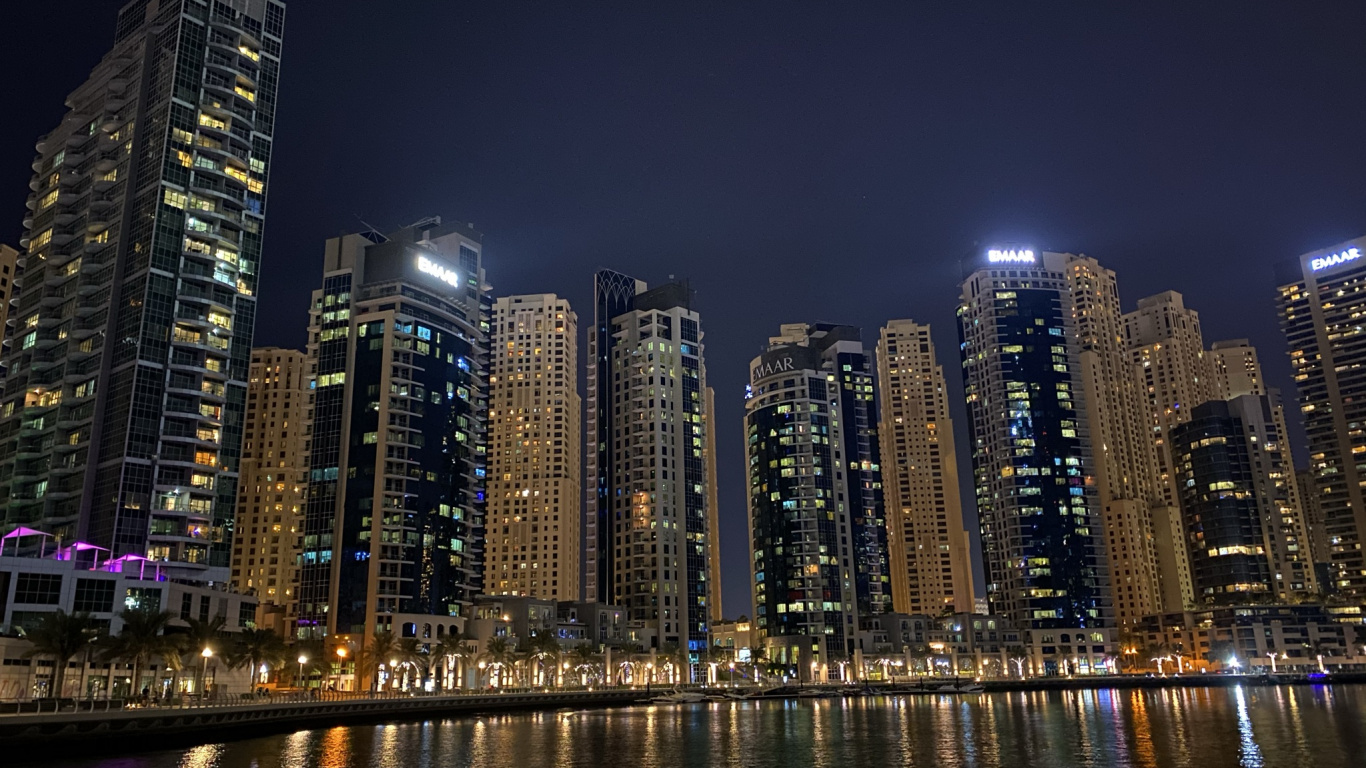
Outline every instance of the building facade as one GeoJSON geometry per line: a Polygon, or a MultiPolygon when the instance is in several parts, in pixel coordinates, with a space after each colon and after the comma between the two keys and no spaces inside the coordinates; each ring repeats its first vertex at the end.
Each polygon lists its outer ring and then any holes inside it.
{"type": "Polygon", "coordinates": [[[713,596],[720,586],[711,582],[715,544],[710,537],[707,389],[702,325],[687,285],[675,283],[647,290],[643,283],[611,271],[596,275],[595,327],[589,338],[588,429],[590,444],[586,522],[586,569],[590,577],[588,600],[622,606],[628,618],[653,632],[652,643],[685,649],[695,664],[706,645],[713,596]]]}
{"type": "Polygon", "coordinates": [[[1126,626],[1162,608],[1158,535],[1153,508],[1165,503],[1158,488],[1157,447],[1147,423],[1147,406],[1124,336],[1124,323],[1115,273],[1089,257],[1066,255],[1064,271],[1071,286],[1071,309],[1076,330],[1087,424],[1095,460],[1097,489],[1103,517],[1115,617],[1119,625],[1126,626]]]}
{"type": "Polygon", "coordinates": [[[567,302],[551,293],[498,298],[493,305],[489,385],[489,459],[485,591],[497,595],[520,595],[553,600],[577,600],[580,586],[581,443],[580,418],[581,399],[578,393],[577,318],[567,302]]]}
{"type": "Polygon", "coordinates": [[[892,598],[887,529],[882,481],[877,400],[874,393],[875,367],[873,356],[863,345],[860,329],[852,326],[823,323],[807,324],[782,324],[779,335],[770,338],[769,344],[806,346],[817,349],[837,379],[842,437],[840,452],[843,460],[843,492],[852,533],[857,611],[864,616],[890,610],[892,598]]]}
{"type": "Polygon", "coordinates": [[[279,0],[245,0],[230,5],[206,0],[136,0],[119,12],[112,50],[67,100],[68,110],[60,125],[37,143],[14,312],[15,336],[3,362],[8,376],[0,406],[0,509],[5,523],[39,527],[69,542],[79,538],[121,554],[139,554],[170,564],[187,577],[227,580],[256,300],[285,8],[279,0]]]}
{"type": "Polygon", "coordinates": [[[972,440],[973,470],[991,612],[1005,616],[1026,636],[1030,630],[1059,634],[1098,635],[1108,643],[1113,622],[1108,569],[1090,437],[1087,427],[1078,336],[1074,321],[1067,255],[1003,249],[990,251],[974,262],[962,286],[958,313],[965,388],[972,440]]]}
{"type": "Polygon", "coordinates": [[[1333,589],[1355,596],[1366,595],[1366,494],[1366,432],[1360,425],[1366,422],[1366,335],[1358,320],[1366,308],[1366,236],[1277,264],[1278,308],[1286,339],[1306,435],[1312,486],[1304,491],[1317,497],[1313,502],[1321,509],[1329,547],[1329,578],[1333,589]]]}
{"type": "Polygon", "coordinates": [[[1262,395],[1267,393],[1257,352],[1246,338],[1213,342],[1209,353],[1214,363],[1220,392],[1226,400],[1249,394],[1254,395],[1262,395]]]}
{"type": "Polygon", "coordinates": [[[853,395],[840,387],[837,359],[819,346],[795,343],[780,336],[770,340],[768,351],[751,361],[745,418],[753,607],[756,635],[773,663],[793,666],[804,679],[818,678],[823,670],[852,658],[859,614],[855,558],[844,452],[850,444],[841,399],[853,395]]]}
{"type": "Polygon", "coordinates": [[[1205,349],[1198,312],[1185,307],[1182,294],[1169,291],[1138,300],[1137,310],[1124,315],[1126,345],[1135,364],[1141,390],[1146,402],[1148,424],[1156,450],[1160,501],[1153,509],[1153,526],[1162,592],[1161,600],[1164,611],[1179,611],[1195,604],[1185,531],[1180,512],[1180,494],[1176,483],[1169,437],[1173,428],[1188,421],[1193,407],[1209,401],[1225,399],[1215,360],[1205,349]]]}
{"type": "MultiPolygon", "coordinates": [[[[10,305],[10,301],[13,296],[18,267],[19,250],[0,242],[0,340],[8,339],[10,332],[8,324],[10,305]]],[[[0,357],[3,357],[4,352],[0,350],[0,357]]]]}
{"type": "Polygon", "coordinates": [[[1226,401],[1213,401],[1194,408],[1191,420],[1172,431],[1172,443],[1182,495],[1182,509],[1197,601],[1206,604],[1235,604],[1257,597],[1286,601],[1308,597],[1318,592],[1306,527],[1301,513],[1288,444],[1270,396],[1245,395],[1226,401]]]}
{"type": "Polygon", "coordinates": [[[294,636],[298,605],[296,598],[303,525],[303,507],[308,474],[307,427],[312,389],[307,356],[301,351],[271,347],[252,350],[232,561],[232,585],[237,591],[256,596],[263,611],[256,624],[277,629],[284,637],[294,636]]]}
{"type": "Polygon", "coordinates": [[[900,614],[972,613],[975,606],[969,538],[964,526],[957,467],[954,425],[950,416],[943,369],[937,360],[929,326],[906,320],[894,320],[882,328],[876,351],[883,489],[886,511],[893,607],[900,614]]]}
{"type": "Polygon", "coordinates": [[[594,323],[588,335],[587,390],[588,401],[585,413],[586,477],[584,520],[584,591],[586,600],[610,602],[614,597],[613,577],[615,548],[612,500],[616,494],[616,478],[613,427],[618,407],[612,363],[612,350],[617,340],[612,328],[614,319],[632,311],[635,296],[648,290],[645,282],[612,270],[601,270],[594,275],[594,323]]]}
{"type": "Polygon", "coordinates": [[[322,287],[313,294],[308,354],[314,377],[314,400],[299,588],[299,633],[355,635],[362,647],[377,630],[408,637],[437,616],[461,623],[483,588],[488,339],[491,305],[481,259],[480,235],[468,226],[443,225],[433,217],[386,236],[372,232],[342,236],[326,242],[322,287]]]}

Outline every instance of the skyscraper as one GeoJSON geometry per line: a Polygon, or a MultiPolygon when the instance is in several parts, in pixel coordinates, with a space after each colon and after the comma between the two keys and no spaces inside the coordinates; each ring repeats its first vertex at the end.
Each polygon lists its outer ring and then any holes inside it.
{"type": "Polygon", "coordinates": [[[854,532],[848,486],[849,462],[842,458],[853,440],[841,401],[856,394],[841,387],[836,353],[784,328],[784,335],[770,339],[768,350],[751,362],[745,416],[754,621],[759,638],[772,661],[797,668],[802,679],[812,679],[853,655],[859,615],[854,532]]]}
{"type": "Polygon", "coordinates": [[[1366,260],[1361,257],[1366,247],[1365,237],[1309,253],[1277,265],[1278,305],[1304,421],[1313,487],[1305,490],[1322,511],[1330,552],[1330,579],[1334,588],[1355,596],[1366,595],[1366,493],[1363,489],[1366,478],[1366,423],[1366,346],[1361,343],[1360,317],[1366,310],[1366,260]]]}
{"type": "Polygon", "coordinates": [[[1121,626],[1132,625],[1145,616],[1160,612],[1163,606],[1153,508],[1164,502],[1158,487],[1159,470],[1156,447],[1148,422],[1147,407],[1135,366],[1126,346],[1116,274],[1088,256],[1045,254],[1045,260],[1060,259],[1071,288],[1071,310],[1077,334],[1086,419],[1095,461],[1096,481],[1102,512],[1116,618],[1121,626]]]}
{"type": "Polygon", "coordinates": [[[227,580],[269,170],[285,6],[277,0],[243,0],[229,4],[204,0],[134,0],[119,12],[112,50],[69,97],[63,122],[37,143],[15,317],[16,335],[4,362],[8,377],[0,418],[0,502],[5,523],[38,526],[64,539],[80,538],[122,554],[135,554],[166,562],[173,573],[227,580]]]}
{"type": "Polygon", "coordinates": [[[1209,401],[1225,399],[1214,359],[1205,349],[1198,312],[1185,307],[1182,295],[1172,290],[1138,300],[1137,310],[1124,315],[1126,345],[1135,364],[1140,388],[1146,403],[1147,422],[1156,450],[1160,503],[1153,508],[1153,525],[1162,589],[1162,607],[1165,612],[1179,612],[1195,601],[1185,530],[1180,511],[1180,496],[1174,477],[1169,437],[1171,429],[1188,421],[1194,407],[1209,401]]]}
{"type": "Polygon", "coordinates": [[[1087,429],[1080,350],[1066,255],[1019,249],[990,251],[974,263],[962,286],[958,312],[965,388],[972,439],[973,469],[988,585],[992,610],[1007,616],[1024,631],[1074,630],[1087,650],[1112,641],[1109,579],[1091,441],[1087,429]]]}
{"type": "Polygon", "coordinates": [[[846,504],[852,538],[857,609],[861,616],[886,612],[892,603],[887,531],[884,507],[879,448],[877,405],[874,392],[874,361],[862,342],[860,328],[824,323],[808,324],[783,324],[778,335],[769,339],[770,347],[787,344],[817,348],[836,378],[840,391],[838,399],[842,429],[841,457],[844,463],[842,492],[846,504]]]}
{"type": "Polygon", "coordinates": [[[17,272],[19,252],[10,246],[0,243],[0,341],[8,336],[7,325],[10,307],[10,300],[13,294],[17,272]]]}
{"type": "Polygon", "coordinates": [[[898,613],[938,615],[947,608],[956,614],[975,611],[969,539],[964,525],[958,480],[954,426],[949,414],[943,369],[938,362],[928,326],[908,320],[894,320],[882,328],[876,354],[880,420],[879,439],[888,535],[893,606],[898,613]]]}
{"type": "Polygon", "coordinates": [[[460,627],[482,587],[485,495],[486,381],[490,303],[481,260],[480,235],[465,225],[443,225],[433,217],[386,236],[371,231],[327,240],[321,289],[313,293],[309,348],[315,389],[299,590],[299,632],[355,635],[363,645],[375,631],[390,631],[399,636],[435,637],[460,627]]]}
{"type": "Polygon", "coordinates": [[[578,393],[577,318],[567,302],[552,293],[501,297],[493,303],[489,387],[489,460],[485,592],[571,601],[579,598],[581,467],[580,397],[578,393]]]}
{"type": "Polygon", "coordinates": [[[307,423],[312,390],[306,354],[296,350],[269,347],[253,349],[251,360],[232,560],[232,584],[239,591],[259,598],[258,626],[273,626],[292,637],[297,613],[297,570],[303,526],[303,503],[307,480],[307,423]]]}
{"type": "Polygon", "coordinates": [[[648,290],[645,282],[611,270],[601,270],[594,275],[594,324],[588,335],[587,396],[585,435],[586,452],[584,527],[584,576],[585,598],[590,601],[611,602],[615,596],[613,582],[615,550],[613,516],[616,481],[615,454],[612,450],[614,415],[617,409],[611,358],[616,339],[612,329],[614,319],[630,312],[636,295],[648,290]]]}
{"type": "Polygon", "coordinates": [[[1231,399],[1247,394],[1260,395],[1267,393],[1256,348],[1252,347],[1247,339],[1234,339],[1215,342],[1211,345],[1210,355],[1214,362],[1220,390],[1224,398],[1231,399]]]}
{"type": "Polygon", "coordinates": [[[1283,427],[1274,415],[1272,397],[1265,395],[1243,395],[1227,401],[1212,401],[1193,408],[1191,421],[1172,429],[1172,444],[1179,471],[1183,515],[1197,600],[1206,603],[1243,603],[1251,597],[1268,596],[1284,601],[1313,594],[1317,590],[1310,555],[1310,548],[1294,483],[1294,473],[1283,427]]]}
{"type": "Polygon", "coordinates": [[[595,321],[589,340],[589,435],[595,449],[590,451],[587,532],[589,587],[588,599],[614,603],[626,609],[629,620],[641,623],[660,646],[675,645],[694,654],[706,648],[711,609],[714,542],[709,539],[708,415],[703,333],[690,288],[677,282],[646,291],[644,283],[614,272],[599,272],[595,279],[595,321]]]}

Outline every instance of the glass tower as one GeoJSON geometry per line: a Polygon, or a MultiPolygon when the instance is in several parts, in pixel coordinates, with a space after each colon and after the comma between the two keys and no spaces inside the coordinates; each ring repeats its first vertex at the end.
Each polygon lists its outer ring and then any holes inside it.
{"type": "Polygon", "coordinates": [[[821,671],[852,657],[859,616],[857,537],[850,510],[862,500],[849,498],[849,467],[844,460],[854,426],[846,420],[842,401],[855,395],[842,389],[835,355],[805,344],[807,325],[783,326],[783,335],[770,339],[768,351],[751,362],[745,419],[748,471],[748,505],[751,536],[752,590],[758,634],[772,661],[795,668],[801,680],[819,679],[821,671]]]}
{"type": "Polygon", "coordinates": [[[989,597],[993,612],[1004,614],[1023,630],[1077,630],[1076,653],[1082,653],[1082,643],[1109,642],[1106,632],[1091,632],[1112,626],[1109,578],[1083,392],[1080,347],[1075,327],[1066,255],[1019,250],[988,252],[962,283],[959,317],[964,382],[972,440],[973,468],[989,597]]]}
{"type": "Polygon", "coordinates": [[[1360,321],[1366,305],[1366,236],[1277,264],[1278,306],[1287,343],[1307,438],[1312,486],[1304,489],[1311,507],[1321,511],[1330,557],[1328,588],[1356,596],[1366,595],[1366,495],[1366,481],[1366,337],[1360,321]]]}
{"type": "Polygon", "coordinates": [[[61,124],[37,143],[16,297],[14,342],[4,360],[7,376],[0,408],[0,508],[4,523],[41,527],[63,539],[79,538],[109,549],[114,556],[133,554],[167,562],[174,572],[222,581],[228,574],[246,387],[251,351],[285,8],[279,0],[134,0],[119,12],[113,49],[66,101],[69,109],[61,124]]]}
{"type": "Polygon", "coordinates": [[[430,218],[387,236],[374,233],[348,235],[327,241],[322,289],[313,292],[309,353],[315,371],[308,495],[305,506],[299,590],[299,634],[359,635],[362,643],[377,630],[422,639],[443,635],[469,615],[474,596],[482,592],[486,462],[486,377],[491,304],[481,261],[480,235],[467,227],[445,226],[430,218]]]}

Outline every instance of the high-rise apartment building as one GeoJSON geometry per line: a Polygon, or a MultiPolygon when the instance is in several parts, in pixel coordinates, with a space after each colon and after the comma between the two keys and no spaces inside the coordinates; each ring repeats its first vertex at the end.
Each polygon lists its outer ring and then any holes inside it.
{"type": "Polygon", "coordinates": [[[782,345],[808,346],[818,349],[837,379],[840,390],[839,404],[842,427],[843,492],[851,528],[857,608],[860,616],[886,612],[892,602],[887,533],[881,474],[877,408],[874,390],[874,361],[869,351],[863,347],[860,328],[825,323],[807,324],[782,324],[779,335],[769,339],[770,348],[782,345]]]}
{"type": "Polygon", "coordinates": [[[1157,538],[1152,508],[1164,502],[1158,489],[1159,469],[1155,443],[1148,422],[1147,405],[1124,336],[1124,322],[1115,273],[1088,256],[1067,255],[1055,258],[1062,260],[1071,289],[1071,310],[1077,337],[1086,416],[1095,462],[1095,477],[1102,511],[1115,614],[1120,626],[1128,626],[1163,609],[1157,538]]]}
{"type": "Polygon", "coordinates": [[[9,336],[8,323],[10,303],[15,285],[18,265],[19,251],[0,242],[0,341],[9,336]]]}
{"type": "Polygon", "coordinates": [[[1215,342],[1211,346],[1210,355],[1214,363],[1220,392],[1226,400],[1248,394],[1262,395],[1267,393],[1257,352],[1247,339],[1235,339],[1215,342]]]}
{"type": "Polygon", "coordinates": [[[307,356],[302,351],[269,347],[252,350],[231,566],[233,586],[237,591],[258,596],[257,625],[279,628],[285,636],[293,636],[297,610],[297,570],[302,540],[304,495],[307,484],[307,423],[312,392],[307,356]]]}
{"type": "Polygon", "coordinates": [[[588,599],[623,606],[630,621],[642,623],[660,646],[675,645],[696,654],[707,647],[712,598],[720,585],[711,583],[716,543],[709,538],[708,439],[707,388],[702,327],[689,287],[676,283],[647,290],[643,282],[606,270],[595,275],[595,319],[589,342],[587,430],[589,443],[586,525],[588,599]]]}
{"type": "Polygon", "coordinates": [[[1309,596],[1317,591],[1308,538],[1294,482],[1293,466],[1281,419],[1276,418],[1271,395],[1243,395],[1227,401],[1211,401],[1193,409],[1190,421],[1173,429],[1171,439],[1177,465],[1196,599],[1205,603],[1241,603],[1256,597],[1270,597],[1283,601],[1309,596]]]}
{"type": "Polygon", "coordinates": [[[1298,469],[1295,474],[1295,482],[1306,531],[1309,538],[1310,558],[1314,565],[1316,581],[1321,591],[1331,593],[1336,589],[1331,576],[1331,546],[1328,535],[1322,507],[1316,492],[1313,472],[1309,469],[1298,469]]]}
{"type": "MultiPolygon", "coordinates": [[[[715,537],[720,536],[719,499],[716,469],[715,389],[709,385],[706,390],[704,421],[707,488],[708,531],[715,537]]],[[[724,621],[722,596],[721,565],[719,545],[714,545],[708,549],[708,580],[711,587],[708,597],[710,627],[724,621]]],[[[714,636],[711,644],[716,645],[714,636]]]]}
{"type": "Polygon", "coordinates": [[[1213,356],[1205,350],[1198,312],[1185,307],[1182,295],[1172,290],[1138,300],[1137,310],[1124,315],[1126,345],[1135,365],[1141,391],[1146,402],[1147,422],[1156,451],[1160,500],[1153,508],[1153,525],[1162,591],[1162,607],[1165,612],[1181,611],[1194,604],[1194,592],[1184,525],[1181,517],[1180,498],[1172,464],[1169,436],[1173,428],[1188,421],[1195,406],[1225,397],[1213,356]]]}
{"type": "Polygon", "coordinates": [[[488,344],[490,300],[481,259],[481,236],[467,225],[443,225],[433,217],[386,236],[371,231],[327,240],[321,289],[313,293],[308,353],[315,382],[299,588],[299,633],[355,635],[362,645],[377,630],[401,636],[436,637],[461,627],[483,585],[488,344]]]}
{"type": "Polygon", "coordinates": [[[876,351],[883,489],[886,511],[893,604],[896,613],[938,615],[949,609],[953,613],[971,613],[975,610],[969,537],[966,533],[959,489],[954,427],[949,412],[943,369],[937,360],[929,326],[908,320],[893,320],[882,328],[876,351]]]}
{"type": "Polygon", "coordinates": [[[578,600],[580,584],[579,566],[580,550],[581,464],[580,397],[578,393],[577,318],[567,302],[552,293],[503,297],[494,301],[489,374],[489,439],[485,593],[569,601],[578,600]]]}
{"type": "Polygon", "coordinates": [[[113,48],[67,101],[68,110],[60,125],[38,142],[25,225],[12,343],[3,361],[7,376],[0,412],[0,507],[5,523],[38,527],[67,540],[79,538],[122,554],[146,556],[185,576],[227,580],[253,329],[285,10],[280,0],[133,0],[118,13],[113,48]]]}
{"type": "Polygon", "coordinates": [[[1056,640],[1065,631],[1079,656],[1113,642],[1109,576],[1084,393],[1079,340],[1074,316],[1068,255],[1019,249],[988,251],[963,281],[958,312],[965,387],[972,439],[973,468],[989,596],[993,612],[1005,615],[1025,632],[1037,631],[1056,640]]]}
{"type": "Polygon", "coordinates": [[[601,270],[594,275],[594,324],[588,335],[587,396],[585,434],[586,456],[584,526],[584,555],[583,566],[585,600],[610,603],[614,598],[614,497],[616,493],[616,453],[611,449],[617,406],[612,361],[612,349],[617,341],[612,329],[615,318],[631,313],[636,294],[644,293],[648,288],[645,282],[612,270],[601,270]]]}
{"type": "Polygon", "coordinates": [[[767,351],[751,362],[745,414],[754,624],[759,638],[773,662],[796,667],[802,679],[817,679],[840,661],[852,658],[859,619],[854,529],[847,480],[850,463],[843,458],[853,440],[841,401],[858,393],[841,388],[837,355],[819,343],[800,343],[809,339],[784,327],[784,335],[771,339],[767,351]]]}
{"type": "Polygon", "coordinates": [[[1366,336],[1359,319],[1366,309],[1366,241],[1365,237],[1309,253],[1277,265],[1278,305],[1304,421],[1313,486],[1303,492],[1313,494],[1323,517],[1329,548],[1331,586],[1335,589],[1356,596],[1366,595],[1366,489],[1366,349],[1366,336]]]}

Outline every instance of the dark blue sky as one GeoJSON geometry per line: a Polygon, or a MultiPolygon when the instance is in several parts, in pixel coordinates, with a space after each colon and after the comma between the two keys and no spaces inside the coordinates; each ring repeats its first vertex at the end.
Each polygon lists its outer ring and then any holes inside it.
{"type": "MultiPolygon", "coordinates": [[[[953,324],[958,258],[996,239],[1089,253],[1118,271],[1127,309],[1141,296],[1174,288],[1202,313],[1208,340],[1248,336],[1260,347],[1272,383],[1290,386],[1273,304],[1272,261],[1366,233],[1366,55],[1366,2],[1039,3],[554,3],[333,0],[293,0],[289,9],[257,343],[302,346],[308,293],[317,280],[324,239],[368,222],[385,231],[433,214],[473,222],[486,234],[486,266],[497,293],[553,291],[588,311],[593,269],[611,266],[657,283],[671,274],[691,278],[705,322],[709,376],[718,396],[725,602],[732,616],[749,606],[741,422],[746,363],[781,322],[825,320],[862,325],[870,342],[885,319],[905,316],[931,323],[957,404],[961,388],[953,324]]],[[[61,119],[62,97],[79,83],[111,44],[118,0],[4,3],[0,93],[0,241],[18,239],[34,140],[61,119]]]]}

